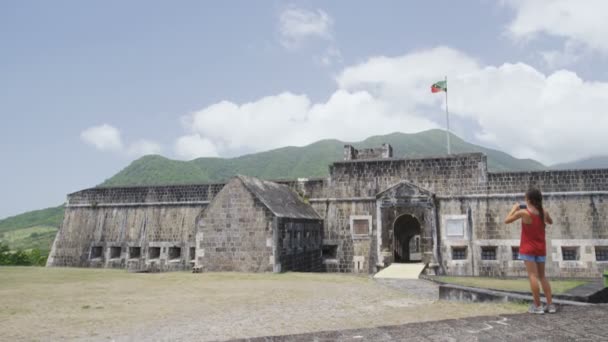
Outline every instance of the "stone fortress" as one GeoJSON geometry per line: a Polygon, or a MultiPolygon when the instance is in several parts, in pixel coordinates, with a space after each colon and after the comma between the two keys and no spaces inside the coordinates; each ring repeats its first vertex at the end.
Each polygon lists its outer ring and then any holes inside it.
{"type": "Polygon", "coordinates": [[[92,188],[68,195],[64,219],[47,262],[48,266],[100,267],[125,268],[136,271],[163,271],[180,270],[268,272],[300,271],[374,273],[394,262],[422,262],[427,274],[499,276],[525,276],[525,265],[517,259],[520,231],[519,223],[504,225],[503,220],[513,204],[523,200],[523,194],[531,185],[543,190],[545,207],[551,214],[555,223],[547,228],[547,272],[552,276],[575,277],[597,277],[608,265],[608,169],[488,173],[486,156],[478,153],[403,159],[393,158],[392,146],[384,144],[381,148],[359,150],[347,145],[344,150],[344,160],[330,164],[328,178],[267,181],[245,176],[234,177],[225,184],[209,184],[92,188]]]}

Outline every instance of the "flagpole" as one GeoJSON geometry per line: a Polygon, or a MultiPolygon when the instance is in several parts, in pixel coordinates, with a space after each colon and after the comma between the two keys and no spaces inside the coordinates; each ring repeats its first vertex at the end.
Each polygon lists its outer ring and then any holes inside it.
{"type": "Polygon", "coordinates": [[[450,126],[449,121],[448,102],[448,97],[447,80],[447,76],[445,76],[445,80],[446,88],[445,92],[446,100],[445,106],[446,108],[446,129],[447,145],[447,149],[448,155],[451,154],[450,137],[450,126]]]}

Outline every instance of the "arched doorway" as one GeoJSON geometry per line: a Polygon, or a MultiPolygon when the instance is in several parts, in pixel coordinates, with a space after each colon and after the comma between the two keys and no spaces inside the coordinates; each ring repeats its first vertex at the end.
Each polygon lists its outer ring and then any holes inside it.
{"type": "Polygon", "coordinates": [[[415,262],[421,262],[422,257],[420,236],[421,232],[420,222],[416,218],[408,214],[399,216],[395,221],[394,226],[394,262],[400,263],[415,262]]]}

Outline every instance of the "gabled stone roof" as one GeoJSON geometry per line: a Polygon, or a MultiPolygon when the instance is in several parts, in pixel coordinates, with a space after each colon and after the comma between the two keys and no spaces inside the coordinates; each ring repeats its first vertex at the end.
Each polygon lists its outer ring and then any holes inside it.
{"type": "Polygon", "coordinates": [[[236,177],[241,180],[245,187],[257,198],[277,217],[321,220],[321,218],[309,204],[303,202],[296,193],[286,186],[252,177],[240,175],[236,177]]]}

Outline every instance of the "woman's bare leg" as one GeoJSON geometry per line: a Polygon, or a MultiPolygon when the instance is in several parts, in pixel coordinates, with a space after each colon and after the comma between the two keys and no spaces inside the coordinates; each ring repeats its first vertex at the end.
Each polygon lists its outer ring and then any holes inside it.
{"type": "Polygon", "coordinates": [[[543,292],[545,294],[546,300],[548,305],[552,304],[552,296],[551,287],[549,282],[545,275],[545,263],[536,263],[537,265],[538,277],[540,281],[542,286],[543,292]]]}
{"type": "Polygon", "coordinates": [[[540,290],[538,280],[538,274],[537,263],[532,261],[528,261],[524,261],[527,271],[529,279],[531,291],[532,291],[535,306],[539,307],[541,305],[540,298],[540,290]]]}

